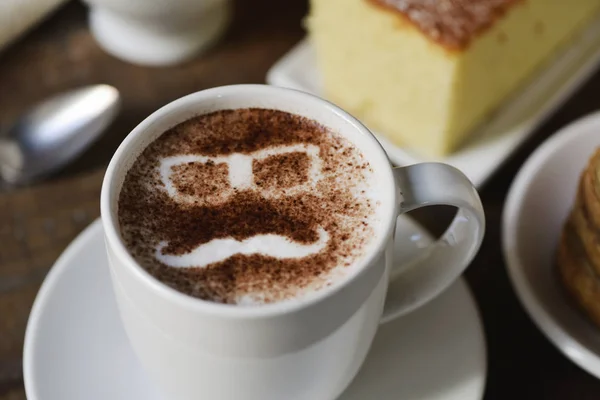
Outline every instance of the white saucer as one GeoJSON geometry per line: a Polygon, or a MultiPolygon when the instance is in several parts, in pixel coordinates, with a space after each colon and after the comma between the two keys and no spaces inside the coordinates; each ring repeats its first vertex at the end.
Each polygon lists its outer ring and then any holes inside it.
{"type": "MultiPolygon", "coordinates": [[[[395,145],[381,135],[376,135],[392,162],[397,165],[407,165],[425,161],[439,161],[453,165],[467,175],[476,187],[481,187],[484,183],[518,147],[522,143],[590,77],[600,64],[600,15],[585,31],[571,42],[567,50],[560,54],[528,84],[523,86],[516,95],[512,97],[484,124],[477,129],[470,142],[449,156],[436,159],[428,158],[395,145]]],[[[272,67],[267,76],[267,84],[291,88],[320,95],[322,91],[313,48],[309,41],[304,39],[272,67]]]]}
{"type": "MultiPolygon", "coordinates": [[[[133,353],[121,324],[110,284],[101,224],[97,220],[73,242],[58,260],[48,275],[37,296],[30,317],[25,338],[24,359],[24,378],[28,400],[108,400],[130,399],[160,400],[133,353]]],[[[339,400],[391,399],[478,400],[482,398],[486,375],[486,347],[481,322],[475,303],[465,282],[461,279],[434,301],[411,314],[382,326],[377,335],[370,354],[363,368],[355,380],[339,400]]],[[[397,224],[407,239],[398,246],[401,259],[405,259],[431,240],[426,232],[408,218],[402,217],[397,224]]]]}
{"type": "Polygon", "coordinates": [[[594,151],[600,144],[600,113],[595,113],[567,126],[548,140],[533,153],[521,169],[511,187],[503,215],[503,247],[510,277],[519,298],[532,319],[550,340],[571,360],[600,379],[600,331],[587,321],[581,313],[572,306],[559,282],[555,265],[556,250],[562,227],[574,202],[580,174],[594,151]]]}

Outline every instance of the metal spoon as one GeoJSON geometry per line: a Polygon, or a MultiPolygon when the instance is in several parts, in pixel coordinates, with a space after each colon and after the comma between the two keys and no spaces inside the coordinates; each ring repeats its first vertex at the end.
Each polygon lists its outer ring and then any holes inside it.
{"type": "Polygon", "coordinates": [[[120,96],[118,90],[112,86],[100,84],[80,88],[54,96],[36,105],[26,113],[10,128],[0,133],[0,176],[9,184],[20,184],[32,181],[55,171],[74,159],[94,142],[115,118],[120,107],[120,96]]]}

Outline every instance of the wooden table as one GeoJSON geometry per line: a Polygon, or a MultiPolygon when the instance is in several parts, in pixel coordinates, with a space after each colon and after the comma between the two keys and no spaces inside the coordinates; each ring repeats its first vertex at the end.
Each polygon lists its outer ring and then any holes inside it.
{"type": "MultiPolygon", "coordinates": [[[[58,91],[85,84],[102,82],[114,85],[123,92],[124,110],[105,136],[82,157],[47,183],[0,195],[0,373],[0,400],[25,399],[21,360],[23,337],[29,311],[35,295],[46,273],[65,246],[91,221],[99,215],[98,198],[102,170],[118,144],[133,127],[153,111],[170,101],[188,93],[209,87],[236,83],[263,82],[268,68],[304,35],[301,23],[307,7],[305,1],[239,0],[234,23],[222,42],[202,58],[172,68],[146,68],[129,65],[113,58],[102,51],[91,37],[87,27],[85,8],[78,3],[69,3],[38,28],[0,54],[0,124],[7,123],[30,104],[58,91]]],[[[515,398],[542,399],[600,399],[600,382],[567,360],[535,327],[519,303],[508,280],[500,245],[500,222],[505,195],[514,176],[528,155],[546,138],[566,123],[600,107],[600,72],[534,135],[489,182],[481,191],[488,221],[485,241],[479,254],[466,274],[483,316],[488,346],[489,365],[485,400],[515,398]]],[[[439,233],[450,218],[448,209],[419,214],[415,216],[434,232],[439,233]]]]}

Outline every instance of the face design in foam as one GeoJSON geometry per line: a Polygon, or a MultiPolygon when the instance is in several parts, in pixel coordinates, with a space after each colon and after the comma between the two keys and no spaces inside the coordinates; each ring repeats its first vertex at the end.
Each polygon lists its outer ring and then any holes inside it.
{"type": "MultiPolygon", "coordinates": [[[[254,191],[262,198],[276,199],[282,197],[300,196],[311,190],[315,190],[321,178],[321,163],[318,146],[307,144],[295,144],[297,145],[278,146],[260,150],[247,154],[234,153],[224,156],[210,156],[194,155],[174,156],[160,159],[159,172],[164,189],[173,201],[197,205],[215,206],[225,203],[239,191],[254,191]],[[253,165],[254,161],[263,161],[273,157],[292,153],[306,155],[310,160],[306,178],[291,187],[265,187],[254,182],[253,165]],[[212,165],[226,165],[228,184],[218,190],[200,195],[193,195],[180,192],[173,180],[173,170],[178,166],[191,164],[212,165]]],[[[223,261],[236,254],[260,254],[271,257],[281,259],[306,257],[320,252],[325,248],[329,240],[329,234],[319,225],[317,242],[308,244],[298,243],[285,236],[274,234],[259,234],[240,240],[229,238],[215,239],[200,245],[191,252],[180,255],[163,254],[163,250],[169,243],[164,240],[158,244],[155,254],[156,258],[166,265],[174,267],[204,267],[214,263],[223,261]]]]}
{"type": "Polygon", "coordinates": [[[144,149],[127,173],[119,196],[118,213],[121,234],[128,249],[139,264],[160,281],[188,295],[217,302],[239,304],[274,302],[300,298],[338,282],[357,266],[376,233],[378,196],[376,176],[360,151],[347,140],[311,120],[281,111],[261,109],[222,110],[193,118],[170,129],[144,149]]]}

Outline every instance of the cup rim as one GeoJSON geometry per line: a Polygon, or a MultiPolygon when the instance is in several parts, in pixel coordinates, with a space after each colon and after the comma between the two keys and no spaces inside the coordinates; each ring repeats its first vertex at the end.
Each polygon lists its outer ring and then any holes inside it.
{"type": "Polygon", "coordinates": [[[238,84],[211,88],[192,93],[177,99],[163,106],[148,116],[133,129],[121,143],[113,155],[105,173],[102,184],[100,204],[101,217],[106,243],[112,250],[123,265],[141,282],[159,296],[181,307],[206,314],[232,318],[251,318],[270,317],[294,312],[318,303],[337,294],[362,276],[368,268],[372,267],[385,247],[386,242],[392,235],[398,213],[400,191],[396,183],[388,157],[380,143],[370,131],[354,117],[329,101],[308,93],[293,89],[261,84],[238,84]],[[117,213],[110,205],[115,189],[115,175],[122,172],[119,167],[137,137],[142,135],[153,124],[164,116],[181,108],[188,108],[211,97],[236,94],[241,91],[257,92],[257,96],[264,95],[274,95],[287,93],[297,97],[299,101],[316,103],[347,122],[363,136],[374,144],[373,149],[379,154],[369,154],[368,159],[385,158],[390,167],[385,171],[377,171],[382,185],[392,185],[393,189],[388,191],[389,195],[382,197],[384,204],[389,204],[389,209],[382,214],[382,222],[388,226],[381,228],[381,234],[372,245],[374,250],[361,259],[359,268],[340,283],[319,290],[308,298],[297,301],[287,301],[263,304],[256,306],[241,306],[233,304],[226,304],[204,300],[185,294],[165,284],[146,271],[133,257],[127,249],[119,234],[117,213]]]}

